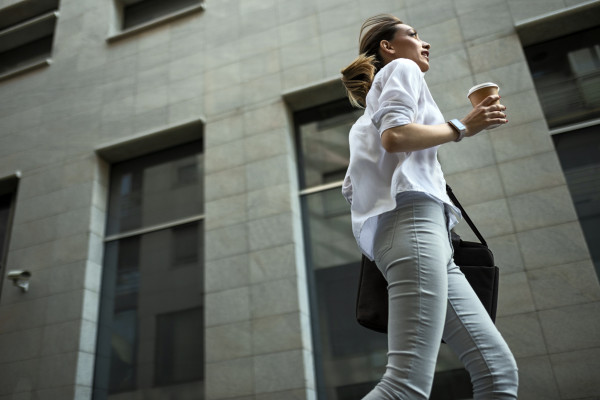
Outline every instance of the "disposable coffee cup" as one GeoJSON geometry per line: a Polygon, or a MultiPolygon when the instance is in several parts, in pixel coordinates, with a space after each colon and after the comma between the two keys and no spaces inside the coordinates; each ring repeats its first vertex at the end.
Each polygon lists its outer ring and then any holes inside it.
{"type": "MultiPolygon", "coordinates": [[[[479,84],[472,87],[468,92],[467,97],[471,102],[472,106],[474,107],[481,103],[485,98],[491,95],[495,95],[499,93],[499,86],[492,82],[487,82],[485,83],[479,84]]],[[[497,123],[496,125],[492,125],[485,129],[492,129],[502,125],[497,123]]],[[[490,104],[499,104],[499,100],[497,100],[490,104]]]]}

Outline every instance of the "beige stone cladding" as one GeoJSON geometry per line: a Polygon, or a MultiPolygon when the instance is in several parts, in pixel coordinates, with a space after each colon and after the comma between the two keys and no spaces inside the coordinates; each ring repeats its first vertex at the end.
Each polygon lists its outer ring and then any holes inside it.
{"type": "MultiPolygon", "coordinates": [[[[0,81],[0,178],[21,171],[7,263],[9,269],[29,269],[33,274],[29,293],[21,293],[4,278],[0,301],[0,400],[19,398],[91,400],[110,162],[95,150],[134,138],[148,148],[160,149],[152,135],[198,120],[204,121],[205,183],[205,288],[205,375],[205,399],[249,400],[316,399],[313,348],[298,185],[293,120],[283,96],[333,79],[356,56],[358,30],[364,18],[379,12],[391,12],[417,28],[421,37],[433,44],[428,84],[446,119],[463,116],[471,107],[464,93],[474,84],[486,81],[498,82],[510,125],[440,148],[440,159],[449,181],[493,249],[502,274],[497,325],[515,353],[520,370],[520,399],[592,399],[600,393],[600,334],[600,288],[527,65],[514,23],[581,3],[575,0],[237,0],[207,1],[204,9],[115,39],[113,1],[61,0],[50,66],[0,81]]],[[[0,0],[0,12],[19,1],[0,0]]],[[[469,239],[468,229],[460,224],[458,232],[469,239]]],[[[319,104],[319,98],[307,98],[306,104],[319,104]]]]}

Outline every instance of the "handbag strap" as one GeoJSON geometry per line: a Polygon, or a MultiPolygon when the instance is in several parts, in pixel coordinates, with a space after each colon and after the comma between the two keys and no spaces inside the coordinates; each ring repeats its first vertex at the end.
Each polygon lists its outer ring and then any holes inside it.
{"type": "Polygon", "coordinates": [[[485,240],[473,222],[470,218],[467,213],[454,194],[450,186],[446,184],[446,189],[447,193],[451,200],[461,211],[463,217],[472,230],[483,245],[488,246],[485,240]]]}

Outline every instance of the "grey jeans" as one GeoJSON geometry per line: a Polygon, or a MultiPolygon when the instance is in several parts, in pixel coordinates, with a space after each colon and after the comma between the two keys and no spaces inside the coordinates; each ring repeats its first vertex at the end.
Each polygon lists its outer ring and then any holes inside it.
{"type": "Polygon", "coordinates": [[[375,261],[388,281],[389,305],[388,338],[388,361],[384,376],[374,389],[362,399],[372,400],[391,399],[396,400],[429,399],[437,357],[442,337],[458,356],[471,376],[475,399],[516,399],[518,383],[517,365],[509,348],[453,259],[453,252],[443,205],[425,196],[414,196],[399,197],[399,204],[395,210],[379,216],[378,227],[375,237],[375,261]]]}

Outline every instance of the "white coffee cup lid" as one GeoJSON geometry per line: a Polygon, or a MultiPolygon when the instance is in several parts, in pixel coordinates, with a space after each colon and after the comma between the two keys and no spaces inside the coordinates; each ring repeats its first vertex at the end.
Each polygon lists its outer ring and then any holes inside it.
{"type": "Polygon", "coordinates": [[[479,84],[474,86],[468,91],[467,98],[474,92],[482,88],[489,87],[500,87],[495,83],[491,82],[487,82],[485,83],[479,84]]]}

